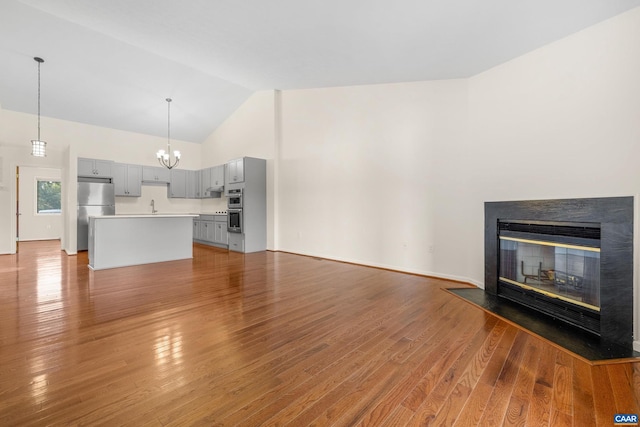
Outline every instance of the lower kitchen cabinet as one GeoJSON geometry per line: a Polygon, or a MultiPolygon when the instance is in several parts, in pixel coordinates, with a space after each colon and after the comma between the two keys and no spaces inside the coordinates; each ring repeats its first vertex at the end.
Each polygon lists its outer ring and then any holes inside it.
{"type": "Polygon", "coordinates": [[[228,242],[228,234],[227,229],[226,216],[222,215],[200,215],[200,217],[194,220],[194,229],[193,238],[196,242],[214,246],[227,248],[228,242]]]}
{"type": "Polygon", "coordinates": [[[204,227],[204,239],[205,241],[215,243],[215,228],[214,224],[216,224],[212,221],[203,221],[204,227]]]}
{"type": "Polygon", "coordinates": [[[214,239],[215,243],[224,245],[228,245],[228,238],[227,223],[226,218],[221,219],[223,220],[218,220],[217,216],[214,225],[214,239]]]}

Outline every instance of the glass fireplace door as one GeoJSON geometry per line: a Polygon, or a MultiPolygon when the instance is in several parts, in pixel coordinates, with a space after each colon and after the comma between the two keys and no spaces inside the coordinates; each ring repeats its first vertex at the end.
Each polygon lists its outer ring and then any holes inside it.
{"type": "Polygon", "coordinates": [[[556,298],[594,310],[599,312],[600,306],[600,248],[560,243],[550,241],[525,239],[503,236],[499,236],[500,255],[499,274],[499,280],[529,290],[541,293],[549,297],[556,298]]]}

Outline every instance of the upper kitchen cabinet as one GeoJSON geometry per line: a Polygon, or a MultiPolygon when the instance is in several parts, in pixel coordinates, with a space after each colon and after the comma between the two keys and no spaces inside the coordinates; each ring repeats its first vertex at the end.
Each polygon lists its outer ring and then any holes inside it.
{"type": "Polygon", "coordinates": [[[200,179],[201,175],[200,171],[192,170],[186,170],[186,197],[190,199],[197,199],[201,198],[201,181],[200,179]]]}
{"type": "Polygon", "coordinates": [[[224,190],[223,189],[225,182],[225,178],[224,174],[225,170],[225,165],[219,165],[211,168],[211,175],[210,188],[212,188],[216,191],[220,192],[224,190]]]}
{"type": "Polygon", "coordinates": [[[113,163],[113,180],[115,197],[116,196],[141,197],[142,166],[137,165],[113,163]]]}
{"type": "Polygon", "coordinates": [[[244,158],[240,158],[238,159],[232,160],[227,163],[225,169],[226,172],[225,183],[235,183],[244,182],[244,158]]]}
{"type": "Polygon", "coordinates": [[[187,172],[189,171],[178,169],[172,169],[170,172],[170,177],[171,179],[168,191],[169,197],[174,198],[187,198],[187,172]]]}
{"type": "Polygon", "coordinates": [[[85,177],[112,178],[112,169],[113,161],[95,159],[83,158],[78,158],[78,176],[85,177]]]}
{"type": "Polygon", "coordinates": [[[224,188],[224,165],[220,165],[201,170],[201,191],[202,197],[208,198],[213,197],[213,198],[220,197],[224,188]]]}
{"type": "Polygon", "coordinates": [[[199,185],[200,192],[200,196],[201,198],[205,198],[208,196],[207,191],[210,185],[211,177],[211,168],[206,168],[199,171],[200,179],[200,187],[199,185]]]}
{"type": "Polygon", "coordinates": [[[161,183],[169,183],[171,179],[170,170],[163,167],[159,167],[143,166],[142,181],[150,183],[154,182],[161,183]]]}

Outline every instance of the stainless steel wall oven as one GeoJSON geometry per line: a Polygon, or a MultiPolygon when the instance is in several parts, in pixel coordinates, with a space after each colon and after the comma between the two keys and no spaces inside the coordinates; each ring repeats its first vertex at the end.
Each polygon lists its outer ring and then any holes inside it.
{"type": "Polygon", "coordinates": [[[243,208],[242,189],[230,189],[228,193],[228,208],[233,209],[238,209],[243,208]]]}
{"type": "Polygon", "coordinates": [[[238,233],[243,233],[242,227],[243,221],[243,209],[227,209],[228,230],[229,232],[238,233]]]}

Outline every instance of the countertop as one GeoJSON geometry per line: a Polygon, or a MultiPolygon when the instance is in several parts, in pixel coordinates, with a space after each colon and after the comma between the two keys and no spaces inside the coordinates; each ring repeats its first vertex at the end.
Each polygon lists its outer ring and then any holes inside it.
{"type": "Polygon", "coordinates": [[[190,217],[192,218],[200,216],[197,214],[117,214],[115,215],[102,215],[90,216],[91,218],[110,219],[125,219],[129,218],[133,219],[142,218],[167,218],[186,217],[190,217]]]}

